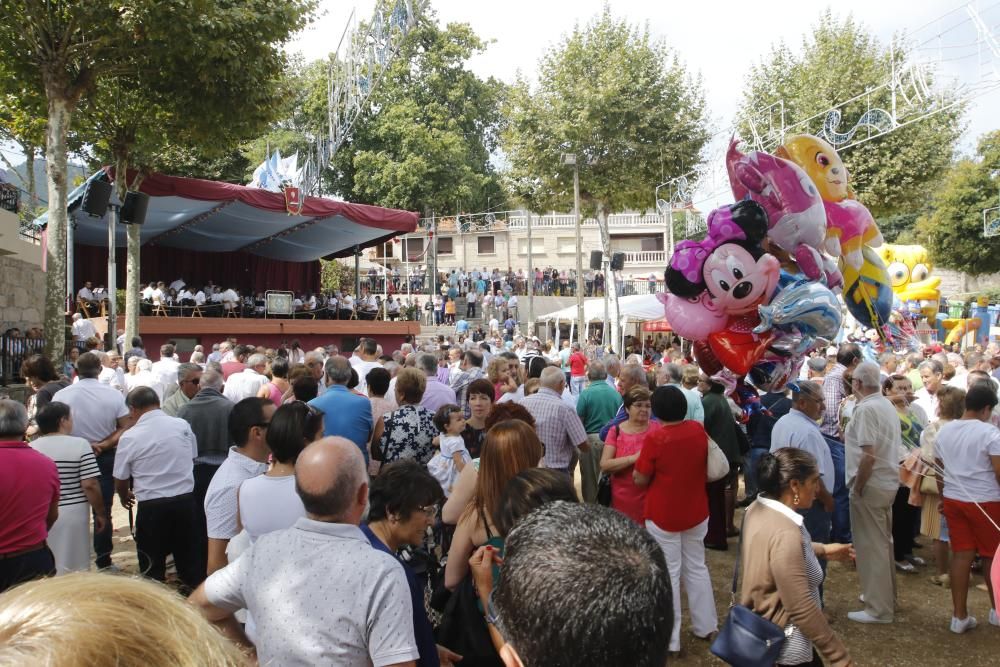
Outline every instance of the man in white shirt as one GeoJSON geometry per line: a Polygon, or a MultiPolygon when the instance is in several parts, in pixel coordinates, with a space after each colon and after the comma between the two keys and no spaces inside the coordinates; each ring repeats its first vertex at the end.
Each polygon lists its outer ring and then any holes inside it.
{"type": "Polygon", "coordinates": [[[201,306],[205,304],[206,300],[206,295],[204,290],[199,289],[194,293],[193,298],[195,305],[201,306]]]}
{"type": "MultiPolygon", "coordinates": [[[[821,385],[811,381],[801,381],[793,392],[793,407],[774,423],[771,438],[771,452],[787,447],[802,449],[808,452],[816,459],[821,478],[821,485],[812,507],[802,507],[797,510],[804,516],[806,526],[814,542],[825,543],[829,541],[834,503],[832,492],[835,482],[835,473],[831,451],[819,428],[818,422],[824,414],[825,404],[821,385]]],[[[826,559],[821,559],[821,565],[826,566],[826,559]]]]}
{"type": "Polygon", "coordinates": [[[916,397],[914,404],[919,406],[927,416],[929,423],[938,421],[937,406],[938,401],[936,394],[943,383],[943,366],[938,360],[929,359],[919,364],[918,369],[923,386],[914,393],[916,397]]]}
{"type": "Polygon", "coordinates": [[[115,452],[120,436],[130,424],[129,413],[121,393],[97,381],[103,365],[95,353],[85,353],[80,356],[77,362],[78,382],[56,392],[52,400],[69,405],[73,419],[73,429],[71,435],[87,440],[94,452],[101,474],[99,481],[106,511],[106,530],[94,534],[93,541],[98,569],[111,568],[112,538],[113,530],[111,518],[111,509],[114,495],[113,468],[115,460],[115,452]]]}
{"type": "Polygon", "coordinates": [[[226,551],[229,541],[239,533],[237,496],[239,488],[243,481],[266,472],[270,451],[266,442],[266,433],[276,408],[270,400],[256,397],[243,399],[233,407],[228,419],[229,431],[234,445],[230,448],[227,456],[213,476],[206,492],[204,505],[208,542],[208,555],[207,570],[209,574],[225,566],[228,562],[226,551]]]}
{"type": "Polygon", "coordinates": [[[367,391],[367,385],[366,378],[369,371],[382,366],[378,359],[378,345],[376,340],[372,338],[363,338],[359,345],[358,356],[352,356],[350,359],[351,366],[357,373],[359,377],[359,384],[355,389],[364,395],[367,391]]]}
{"type": "Polygon", "coordinates": [[[256,353],[248,357],[246,367],[240,372],[234,373],[226,379],[223,395],[235,403],[237,403],[245,398],[256,396],[263,385],[267,383],[267,378],[264,374],[267,366],[267,358],[264,354],[256,353]]]}
{"type": "Polygon", "coordinates": [[[355,305],[353,297],[349,294],[345,293],[340,301],[339,310],[338,308],[339,319],[350,319],[354,313],[354,309],[355,305]]]}
{"type": "Polygon", "coordinates": [[[82,343],[90,338],[97,337],[97,333],[93,324],[89,319],[85,319],[78,311],[72,315],[72,332],[74,341],[82,343]]]}
{"type": "Polygon", "coordinates": [[[152,371],[152,363],[149,359],[139,358],[136,363],[137,363],[138,372],[126,376],[126,385],[129,392],[138,387],[151,387],[163,401],[164,388],[163,385],[156,377],[152,371]]]}
{"type": "Polygon", "coordinates": [[[900,421],[894,405],[881,393],[880,368],[875,362],[861,362],[853,371],[852,390],[859,399],[845,433],[846,484],[850,491],[850,513],[857,565],[865,609],[847,614],[850,620],[863,623],[890,623],[894,620],[895,600],[895,570],[892,543],[892,506],[899,486],[898,463],[902,442],[900,421]]]}
{"type": "Polygon", "coordinates": [[[186,282],[181,278],[179,278],[170,283],[169,288],[178,291],[182,290],[186,286],[186,282]]]}
{"type": "Polygon", "coordinates": [[[175,349],[173,345],[168,343],[161,346],[160,351],[160,358],[157,362],[153,363],[151,369],[156,382],[162,387],[163,399],[168,398],[177,388],[177,370],[180,363],[179,359],[175,355],[175,349]]]}
{"type": "Polygon", "coordinates": [[[156,282],[151,282],[142,290],[140,295],[142,300],[152,303],[153,294],[156,289],[156,282]]]}
{"type": "Polygon", "coordinates": [[[291,528],[261,536],[236,562],[211,576],[189,599],[208,620],[220,625],[250,647],[232,614],[245,607],[256,621],[256,652],[260,664],[307,666],[325,664],[352,667],[413,665],[420,656],[414,634],[411,595],[402,566],[393,556],[372,548],[358,526],[367,507],[368,479],[360,449],[344,437],[327,437],[306,447],[296,463],[296,489],[308,514],[291,528]]]}
{"type": "Polygon", "coordinates": [[[517,295],[512,293],[509,298],[507,302],[507,306],[509,317],[514,319],[516,322],[518,319],[518,300],[517,295]]]}
{"type": "Polygon", "coordinates": [[[99,303],[92,291],[92,283],[88,280],[80,289],[77,294],[78,300],[83,302],[83,307],[87,308],[88,312],[93,314],[97,312],[99,308],[99,303]]]}
{"type": "Polygon", "coordinates": [[[117,368],[117,361],[119,358],[117,353],[108,353],[96,351],[94,353],[101,359],[102,365],[102,369],[98,378],[99,382],[107,385],[120,392],[123,396],[127,393],[124,379],[124,375],[119,373],[120,369],[117,368]],[[113,360],[111,354],[115,355],[113,360]]]}
{"type": "Polygon", "coordinates": [[[948,524],[952,549],[951,576],[953,612],[950,628],[953,633],[962,633],[977,626],[977,620],[968,614],[967,601],[971,565],[976,555],[980,555],[991,602],[988,622],[995,626],[1000,625],[1000,619],[992,602],[995,594],[990,575],[993,557],[1000,542],[1000,535],[993,524],[1000,524],[1000,431],[989,422],[998,400],[990,382],[972,383],[965,397],[965,410],[962,419],[949,422],[940,429],[935,446],[936,464],[944,469],[943,481],[939,481],[943,503],[943,512],[948,524]]]}
{"type": "Polygon", "coordinates": [[[199,524],[194,496],[193,460],[198,455],[196,438],[185,420],[168,416],[161,411],[158,397],[150,388],[142,387],[131,392],[127,399],[133,425],[120,439],[114,467],[115,487],[123,506],[130,509],[136,502],[135,542],[140,572],[155,580],[164,581],[167,555],[172,553],[179,577],[186,587],[195,588],[205,579],[204,540],[197,530],[199,524]]]}
{"type": "Polygon", "coordinates": [[[227,313],[237,308],[239,303],[239,297],[238,293],[234,288],[230,287],[221,293],[221,300],[224,309],[227,313]]]}

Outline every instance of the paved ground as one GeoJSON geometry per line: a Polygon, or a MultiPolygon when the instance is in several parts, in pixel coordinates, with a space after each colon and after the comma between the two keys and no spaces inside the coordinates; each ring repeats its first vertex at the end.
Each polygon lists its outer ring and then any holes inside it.
{"type": "MultiPolygon", "coordinates": [[[[845,642],[858,665],[888,667],[983,667],[1000,665],[1000,628],[987,625],[989,606],[987,594],[974,588],[969,595],[971,613],[981,622],[979,627],[964,635],[953,635],[948,629],[951,611],[950,591],[930,584],[929,577],[935,572],[930,562],[919,573],[897,576],[899,596],[896,622],[890,625],[859,625],[846,619],[846,613],[860,608],[857,598],[859,591],[857,574],[851,564],[831,563],[825,588],[826,610],[835,630],[845,642]]],[[[714,588],[720,622],[724,619],[730,598],[729,591],[737,539],[730,539],[730,550],[726,552],[708,551],[708,563],[714,588]]],[[[116,502],[114,509],[115,533],[114,562],[125,571],[136,573],[137,565],[133,540],[129,533],[127,512],[116,502]]],[[[719,665],[724,664],[709,653],[707,644],[695,638],[689,631],[689,623],[685,610],[682,633],[682,656],[670,664],[686,666],[719,665]]],[[[921,538],[928,546],[916,552],[925,559],[932,561],[928,540],[921,538]]],[[[982,583],[982,578],[976,575],[973,583],[982,583]]]]}

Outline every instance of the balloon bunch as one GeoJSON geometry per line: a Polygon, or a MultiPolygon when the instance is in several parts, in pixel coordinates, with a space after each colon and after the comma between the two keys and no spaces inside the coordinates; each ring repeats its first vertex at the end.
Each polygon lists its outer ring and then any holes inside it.
{"type": "Polygon", "coordinates": [[[745,376],[761,391],[778,391],[797,375],[806,355],[838,338],[843,319],[839,294],[844,293],[849,311],[865,325],[879,329],[888,321],[892,293],[885,266],[869,246],[881,244],[881,236],[869,211],[853,198],[847,183],[848,174],[835,150],[824,141],[806,134],[792,137],[772,155],[761,152],[741,153],[734,139],[727,153],[727,170],[736,203],[712,211],[707,218],[707,234],[703,241],[683,241],[677,245],[665,273],[667,293],[660,296],[667,319],[676,333],[693,341],[696,360],[708,375],[728,372],[740,383],[745,376]]]}

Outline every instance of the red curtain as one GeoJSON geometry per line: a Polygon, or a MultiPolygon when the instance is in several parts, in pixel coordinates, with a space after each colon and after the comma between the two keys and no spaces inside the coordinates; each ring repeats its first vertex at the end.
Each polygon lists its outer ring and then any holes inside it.
{"type": "MultiPolygon", "coordinates": [[[[291,291],[298,293],[320,291],[320,261],[290,262],[270,259],[243,252],[205,253],[159,246],[142,247],[140,278],[143,284],[153,281],[163,281],[168,284],[181,277],[188,285],[203,286],[209,279],[215,284],[225,287],[234,286],[241,293],[274,290],[291,291]]],[[[76,245],[73,265],[74,285],[77,290],[89,279],[95,285],[107,284],[108,251],[106,247],[76,245]]],[[[124,248],[116,248],[117,287],[124,290],[126,277],[126,254],[124,248]]]]}

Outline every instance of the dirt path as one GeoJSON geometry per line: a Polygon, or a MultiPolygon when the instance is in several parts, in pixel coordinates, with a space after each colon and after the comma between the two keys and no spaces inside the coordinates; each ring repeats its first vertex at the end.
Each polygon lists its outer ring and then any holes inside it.
{"type": "MultiPolygon", "coordinates": [[[[857,600],[859,586],[857,574],[851,564],[831,563],[824,591],[826,608],[834,629],[844,641],[858,665],[885,667],[979,667],[1000,666],[1000,628],[988,625],[989,603],[987,593],[974,588],[969,592],[969,610],[979,620],[979,627],[964,635],[954,635],[948,629],[951,613],[950,590],[930,584],[929,577],[935,572],[928,540],[922,537],[921,542],[929,546],[916,551],[929,562],[915,574],[897,575],[898,609],[895,623],[888,625],[862,625],[847,620],[846,613],[862,608],[857,600]]],[[[706,551],[720,622],[724,619],[730,598],[729,591],[737,539],[731,539],[729,552],[706,551]]],[[[115,536],[114,563],[131,574],[137,571],[134,543],[129,533],[127,512],[116,502],[114,508],[115,536]]],[[[681,657],[670,664],[682,666],[724,665],[710,653],[707,644],[691,635],[685,600],[681,657]]],[[[973,584],[982,582],[982,576],[974,575],[973,584]]]]}

